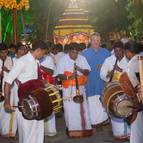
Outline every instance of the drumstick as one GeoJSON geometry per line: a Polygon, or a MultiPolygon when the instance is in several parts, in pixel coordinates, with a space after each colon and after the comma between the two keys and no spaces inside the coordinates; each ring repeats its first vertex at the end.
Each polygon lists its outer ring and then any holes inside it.
{"type": "Polygon", "coordinates": [[[138,56],[139,68],[140,81],[141,89],[141,99],[143,104],[143,58],[140,54],[140,56],[138,56]]]}
{"type": "Polygon", "coordinates": [[[143,110],[143,107],[141,106],[132,106],[130,105],[126,107],[138,110],[143,110]]]}
{"type": "Polygon", "coordinates": [[[111,70],[111,75],[109,81],[110,82],[111,82],[113,78],[115,70],[116,70],[117,62],[118,62],[118,58],[116,58],[115,64],[114,64],[112,72],[111,70]]]}
{"type": "Polygon", "coordinates": [[[13,106],[11,107],[18,108],[23,108],[23,106],[13,106]]]}
{"type": "Polygon", "coordinates": [[[52,96],[59,93],[59,91],[55,91],[54,93],[49,94],[49,96],[52,96]]]}
{"type": "Polygon", "coordinates": [[[52,103],[56,103],[57,102],[62,101],[62,99],[58,99],[53,101],[52,102],[52,103]]]}

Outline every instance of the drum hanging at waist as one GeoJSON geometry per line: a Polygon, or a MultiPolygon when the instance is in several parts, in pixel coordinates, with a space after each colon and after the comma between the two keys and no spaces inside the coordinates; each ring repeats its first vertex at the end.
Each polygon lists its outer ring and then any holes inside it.
{"type": "Polygon", "coordinates": [[[30,91],[28,91],[28,86],[23,85],[20,86],[19,91],[25,90],[25,89],[21,87],[26,87],[26,88],[28,92],[24,92],[26,93],[22,96],[19,96],[20,98],[19,106],[21,111],[24,118],[30,120],[40,120],[44,119],[49,116],[54,112],[56,112],[60,111],[61,107],[61,102],[62,100],[59,93],[59,89],[55,86],[50,84],[44,85],[45,86],[44,89],[42,85],[42,87],[39,87],[39,84],[37,84],[38,86],[36,90],[35,88],[36,86],[33,87],[34,90],[31,90],[32,84],[38,83],[42,82],[38,80],[30,80],[32,81],[28,81],[28,83],[30,87],[30,91]]]}
{"type": "Polygon", "coordinates": [[[125,93],[119,82],[115,81],[113,82],[108,83],[104,90],[103,89],[103,94],[101,98],[102,103],[106,110],[109,114],[110,116],[114,116],[120,118],[127,118],[137,112],[137,109],[133,108],[137,106],[138,102],[138,100],[136,96],[131,96],[125,93]]]}

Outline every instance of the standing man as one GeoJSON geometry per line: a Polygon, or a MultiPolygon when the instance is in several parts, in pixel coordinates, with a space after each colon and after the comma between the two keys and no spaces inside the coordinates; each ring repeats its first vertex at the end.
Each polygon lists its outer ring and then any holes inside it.
{"type": "MultiPolygon", "coordinates": [[[[1,84],[1,91],[3,95],[4,91],[4,81],[7,76],[8,73],[12,67],[12,59],[6,55],[8,55],[8,49],[6,44],[2,43],[0,43],[0,70],[1,82],[0,80],[1,84]]],[[[14,133],[13,127],[14,123],[13,125],[14,114],[10,113],[12,114],[9,114],[4,111],[3,102],[1,103],[0,116],[0,125],[1,135],[7,137],[13,137],[15,136],[14,133]]],[[[12,101],[13,100],[9,101],[12,102],[12,101]]]]}
{"type": "MultiPolygon", "coordinates": [[[[126,57],[124,55],[123,43],[121,42],[116,42],[113,47],[114,51],[115,54],[110,56],[111,57],[106,58],[106,59],[103,64],[101,68],[100,74],[101,78],[102,79],[106,82],[108,87],[108,82],[117,81],[119,81],[120,76],[127,68],[128,63],[126,57]]],[[[111,120],[113,135],[115,139],[128,139],[130,134],[130,126],[124,120],[124,119],[112,117],[111,120]]]]}
{"type": "Polygon", "coordinates": [[[108,117],[107,114],[102,106],[101,101],[100,103],[100,98],[103,88],[105,84],[105,83],[100,77],[100,70],[103,63],[106,58],[110,56],[110,55],[109,51],[105,49],[100,47],[101,39],[100,35],[99,33],[95,33],[91,35],[91,47],[84,51],[82,54],[85,57],[91,68],[91,71],[89,75],[88,76],[88,80],[86,86],[86,94],[88,98],[89,107],[90,115],[91,122],[93,127],[102,123],[106,121],[107,121],[108,117]]]}
{"type": "Polygon", "coordinates": [[[78,44],[76,43],[71,43],[70,46],[70,50],[69,54],[68,54],[63,57],[62,57],[57,66],[57,73],[59,77],[62,81],[63,91],[63,102],[65,118],[67,130],[67,135],[70,137],[78,137],[91,136],[92,134],[92,130],[91,125],[88,114],[88,110],[85,92],[85,88],[86,78],[90,71],[90,67],[84,57],[78,54],[78,47],[77,49],[78,44]],[[76,103],[74,100],[75,96],[79,96],[77,94],[77,90],[83,99],[83,103],[76,103]],[[75,67],[77,70],[77,77],[75,74],[75,67]],[[77,83],[79,87],[79,89],[77,89],[76,84],[77,83]],[[78,84],[76,81],[76,76],[77,78],[78,84]]]}
{"type": "MultiPolygon", "coordinates": [[[[33,42],[31,51],[29,52],[25,55],[17,60],[13,67],[7,76],[5,80],[4,90],[5,100],[4,104],[5,110],[6,111],[12,111],[13,109],[11,105],[10,104],[10,91],[12,83],[16,80],[23,84],[24,83],[30,80],[35,79],[37,79],[41,76],[38,74],[39,69],[38,62],[37,60],[41,58],[45,54],[46,44],[42,41],[36,41],[34,42],[33,42]]],[[[21,113],[22,112],[16,111],[16,113],[18,120],[18,125],[19,139],[19,143],[43,143],[44,141],[44,123],[42,119],[42,121],[32,120],[25,120],[21,113]]]]}
{"type": "MultiPolygon", "coordinates": [[[[53,81],[54,83],[53,73],[54,75],[55,67],[54,61],[53,59],[49,53],[49,44],[47,44],[47,48],[48,48],[46,53],[42,59],[40,59],[40,67],[42,72],[42,76],[44,80],[48,81],[50,84],[54,84],[53,81]]],[[[55,113],[52,114],[52,115],[45,120],[44,125],[44,134],[50,136],[55,136],[57,133],[56,128],[55,113]]]]}
{"type": "MultiPolygon", "coordinates": [[[[140,44],[139,44],[135,42],[131,41],[125,44],[125,54],[127,58],[129,61],[128,66],[126,71],[131,82],[134,88],[138,86],[139,85],[139,81],[136,75],[136,73],[140,73],[139,72],[138,55],[143,49],[140,44]]],[[[137,117],[133,123],[131,125],[131,130],[130,143],[142,143],[143,141],[143,111],[141,111],[137,113],[137,117]]]]}

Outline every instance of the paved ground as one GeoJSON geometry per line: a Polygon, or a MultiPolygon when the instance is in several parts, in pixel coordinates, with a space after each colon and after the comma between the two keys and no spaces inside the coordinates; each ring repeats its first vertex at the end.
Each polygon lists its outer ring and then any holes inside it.
{"type": "MultiPolygon", "coordinates": [[[[67,137],[65,133],[65,125],[63,119],[64,118],[57,118],[57,126],[58,134],[54,137],[49,137],[45,136],[45,142],[43,143],[68,143],[66,142],[71,143],[128,143],[130,142],[117,141],[113,139],[112,138],[112,134],[110,125],[100,128],[96,129],[96,131],[92,137],[84,138],[72,139],[67,137]]],[[[18,143],[18,140],[16,139],[8,139],[0,137],[0,143],[18,143]]]]}

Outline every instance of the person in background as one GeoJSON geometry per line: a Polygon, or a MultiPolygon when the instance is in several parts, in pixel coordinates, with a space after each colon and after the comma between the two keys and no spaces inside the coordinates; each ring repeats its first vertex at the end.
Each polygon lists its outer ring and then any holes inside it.
{"type": "Polygon", "coordinates": [[[100,70],[102,65],[106,58],[110,56],[110,52],[109,51],[105,49],[100,47],[101,39],[100,35],[99,33],[95,33],[91,35],[91,47],[85,50],[83,50],[85,51],[81,54],[85,57],[91,68],[91,72],[89,73],[87,83],[85,87],[86,87],[86,94],[88,101],[90,117],[92,126],[94,127],[100,125],[106,124],[107,120],[108,122],[108,118],[107,114],[100,101],[100,97],[102,93],[102,91],[105,85],[105,83],[100,77],[100,70]]]}
{"type": "Polygon", "coordinates": [[[64,47],[64,52],[66,55],[69,51],[69,44],[65,44],[64,47]]]}
{"type": "MultiPolygon", "coordinates": [[[[0,125],[1,135],[5,137],[15,137],[15,131],[16,133],[15,128],[16,130],[15,123],[13,121],[14,117],[14,114],[12,113],[10,114],[6,113],[3,106],[4,102],[1,103],[0,116],[0,125]]],[[[0,67],[1,83],[1,91],[3,95],[4,93],[4,82],[7,76],[7,75],[11,69],[13,64],[12,62],[12,58],[8,56],[8,48],[6,44],[4,43],[0,43],[0,67]]],[[[13,100],[9,101],[12,102],[12,101],[13,100]]]]}
{"type": "Polygon", "coordinates": [[[56,46],[57,54],[55,56],[56,63],[57,65],[59,61],[65,54],[63,51],[63,46],[61,44],[57,44],[56,46]]]}
{"type": "Polygon", "coordinates": [[[81,52],[86,49],[86,44],[84,43],[80,43],[79,46],[79,52],[81,52]]]}
{"type": "MultiPolygon", "coordinates": [[[[54,84],[54,80],[53,75],[55,70],[55,66],[54,61],[50,54],[49,55],[49,50],[50,46],[51,45],[47,44],[47,50],[43,58],[41,59],[40,60],[40,66],[42,74],[43,79],[47,81],[51,84],[54,84]]],[[[55,117],[55,113],[54,113],[44,121],[44,134],[48,136],[55,136],[57,134],[56,127],[55,117]]]]}
{"type": "Polygon", "coordinates": [[[10,44],[8,48],[8,56],[12,58],[13,59],[15,57],[17,45],[13,44],[10,44]]]}

